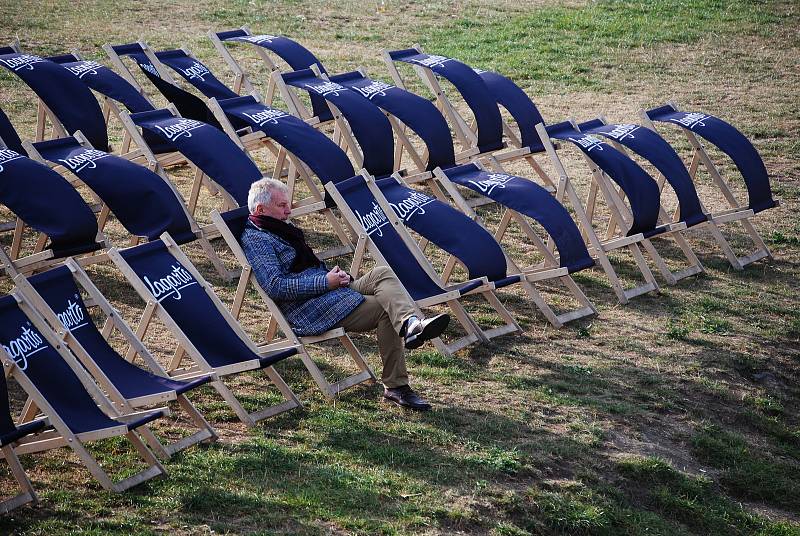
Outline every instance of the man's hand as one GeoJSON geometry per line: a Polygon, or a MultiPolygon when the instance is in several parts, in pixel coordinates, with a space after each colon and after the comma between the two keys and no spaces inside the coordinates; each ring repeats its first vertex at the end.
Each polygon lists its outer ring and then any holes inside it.
{"type": "Polygon", "coordinates": [[[350,282],[350,277],[348,273],[340,269],[341,268],[337,265],[326,274],[328,288],[332,290],[335,289],[348,286],[350,282]]]}

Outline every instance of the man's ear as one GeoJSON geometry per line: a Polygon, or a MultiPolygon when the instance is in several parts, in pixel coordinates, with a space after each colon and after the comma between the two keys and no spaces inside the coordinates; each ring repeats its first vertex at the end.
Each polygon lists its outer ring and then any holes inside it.
{"type": "Polygon", "coordinates": [[[260,203],[258,204],[257,204],[253,213],[253,214],[258,215],[262,215],[264,212],[264,205],[260,203]]]}

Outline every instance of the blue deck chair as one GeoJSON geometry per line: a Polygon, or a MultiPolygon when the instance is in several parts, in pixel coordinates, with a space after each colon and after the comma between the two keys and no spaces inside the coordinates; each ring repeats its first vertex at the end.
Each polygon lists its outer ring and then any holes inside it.
{"type": "Polygon", "coordinates": [[[83,270],[71,259],[65,265],[27,278],[19,274],[13,279],[20,293],[24,295],[56,332],[62,335],[68,347],[122,413],[134,413],[136,409],[176,401],[184,410],[198,431],[178,441],[165,445],[147,428],[139,431],[152,450],[165,459],[177,452],[205,440],[217,440],[216,432],[185,395],[191,391],[211,381],[211,376],[205,375],[186,381],[172,380],[91,281],[83,270]],[[116,328],[129,345],[129,359],[124,359],[107,341],[116,328]],[[81,289],[90,297],[91,301],[105,317],[104,334],[97,327],[81,295],[81,289]],[[132,362],[136,355],[140,356],[147,370],[137,366],[132,362]]]}
{"type": "Polygon", "coordinates": [[[156,157],[140,134],[139,128],[161,138],[176,147],[196,168],[195,181],[189,207],[193,211],[203,176],[208,177],[224,192],[227,206],[234,207],[245,205],[250,185],[261,178],[261,173],[258,168],[243,150],[217,128],[201,121],[181,117],[175,108],[168,108],[128,115],[122,111],[123,123],[134,141],[145,153],[151,161],[155,161],[156,157]]]}
{"type": "Polygon", "coordinates": [[[92,189],[104,205],[100,218],[101,231],[109,213],[113,213],[132,236],[132,246],[139,242],[140,236],[150,240],[158,239],[161,234],[168,232],[179,245],[197,240],[206,255],[223,278],[228,278],[232,276],[214,250],[203,230],[191,215],[180,194],[160,167],[156,167],[156,172],[123,158],[97,150],[78,132],[74,137],[62,138],[29,145],[29,151],[33,158],[51,163],[58,168],[69,172],[92,189]],[[146,205],[146,212],[140,209],[146,205]]]}
{"type": "Polygon", "coordinates": [[[251,426],[263,419],[300,406],[300,402],[272,365],[298,353],[297,347],[285,344],[268,345],[257,348],[230,314],[208,284],[171,238],[165,233],[161,240],[153,241],[131,248],[120,250],[112,248],[108,255],[141,297],[148,303],[137,331],[143,338],[154,315],[164,323],[178,342],[179,346],[167,371],[175,378],[179,379],[188,375],[212,374],[215,380],[211,383],[244,424],[251,426]],[[251,370],[263,370],[286,401],[249,414],[222,380],[223,377],[251,370]],[[192,363],[187,367],[179,368],[186,355],[192,363]]]}
{"type": "MultiPolygon", "coordinates": [[[[253,35],[246,26],[234,30],[217,32],[209,31],[209,36],[217,50],[228,65],[235,74],[234,89],[237,93],[243,90],[248,93],[253,93],[255,87],[247,73],[231,54],[226,45],[238,43],[248,44],[255,47],[259,57],[265,64],[270,72],[266,96],[264,102],[269,106],[272,102],[276,90],[272,75],[281,70],[266,51],[273,53],[287,64],[294,71],[310,68],[316,64],[322,74],[326,73],[324,66],[310,51],[295,41],[286,37],[265,34],[253,35]]],[[[312,115],[319,118],[320,122],[327,122],[333,118],[331,111],[322,97],[309,91],[312,108],[312,115]]]]}
{"type": "Polygon", "coordinates": [[[646,126],[656,130],[655,123],[665,123],[680,127],[692,146],[692,154],[689,172],[693,180],[696,176],[698,167],[702,163],[723,195],[731,209],[712,212],[712,219],[720,223],[740,221],[751,239],[757,248],[754,252],[744,257],[739,257],[731,251],[726,251],[726,255],[734,268],[741,269],[748,264],[764,258],[772,258],[771,253],[749,219],[754,215],[764,210],[780,205],[778,201],[773,198],[768,173],[760,156],[750,141],[733,126],[719,118],[702,112],[687,112],[679,110],[676,104],[670,103],[640,113],[646,126]],[[731,158],[744,181],[748,197],[747,205],[743,206],[736,198],[728,183],[706,151],[699,139],[698,135],[712,144],[731,158]]]}
{"type": "MultiPolygon", "coordinates": [[[[23,80],[25,84],[33,90],[44,104],[52,123],[57,138],[81,130],[94,146],[105,151],[109,150],[107,129],[101,108],[91,91],[63,66],[35,55],[27,54],[0,48],[0,64],[23,80]]],[[[45,109],[40,106],[40,118],[37,128],[37,141],[44,139],[44,119],[45,109]]]]}
{"type": "MultiPolygon", "coordinates": [[[[353,264],[350,270],[354,275],[358,273],[364,253],[367,248],[378,265],[390,266],[418,308],[418,314],[422,315],[421,308],[437,305],[447,305],[466,332],[466,336],[447,344],[436,338],[434,343],[439,351],[448,355],[475,342],[485,342],[489,338],[466,312],[458,299],[469,294],[482,294],[498,312],[505,311],[493,293],[494,285],[483,277],[452,285],[446,286],[425,257],[416,243],[375,185],[374,180],[367,173],[363,173],[345,181],[327,183],[326,188],[336,201],[344,218],[359,237],[353,264]]],[[[491,335],[498,335],[510,325],[517,325],[509,315],[502,318],[507,323],[491,335]]]]}
{"type": "Polygon", "coordinates": [[[414,161],[418,171],[432,171],[438,167],[445,168],[454,167],[456,160],[452,137],[446,121],[437,108],[428,100],[406,90],[379,80],[370,79],[362,69],[329,77],[331,81],[347,87],[359,93],[387,113],[399,145],[395,149],[394,171],[400,170],[403,151],[407,151],[414,161]],[[404,127],[411,129],[425,144],[427,155],[420,155],[408,138],[404,127]]]}
{"type": "Polygon", "coordinates": [[[384,57],[393,79],[399,87],[406,87],[394,62],[401,62],[414,66],[421,79],[434,94],[464,150],[475,148],[481,153],[491,153],[504,148],[502,118],[497,104],[479,74],[462,62],[443,56],[425,54],[418,47],[403,50],[385,51],[384,57]],[[475,131],[469,127],[448,99],[438,82],[437,77],[445,78],[456,87],[471,111],[475,120],[475,131]]]}
{"type": "Polygon", "coordinates": [[[16,426],[10,412],[7,385],[4,374],[0,379],[0,451],[8,464],[12,475],[20,489],[19,493],[0,502],[0,514],[5,514],[18,507],[31,502],[38,503],[38,498],[28,476],[21,464],[14,449],[15,444],[21,439],[31,434],[39,432],[49,425],[46,419],[40,419],[16,426]]]}
{"type": "Polygon", "coordinates": [[[48,419],[54,430],[19,440],[15,449],[18,454],[42,451],[65,446],[69,447],[105,489],[120,492],[166,472],[159,461],[135,433],[149,423],[168,414],[167,408],[125,415],[119,413],[64,345],[63,339],[56,335],[23,295],[17,293],[0,297],[0,358],[5,369],[25,391],[30,401],[22,415],[22,422],[28,422],[36,416],[37,410],[48,419]],[[115,483],[85,447],[84,443],[125,435],[148,468],[115,483]]]}
{"type": "Polygon", "coordinates": [[[322,125],[318,117],[311,117],[297,96],[288,87],[296,88],[311,92],[325,99],[328,104],[332,105],[338,128],[334,133],[334,141],[338,141],[337,136],[343,136],[346,147],[351,150],[356,161],[356,167],[365,169],[371,174],[378,177],[385,177],[392,173],[394,165],[394,145],[391,125],[380,109],[359,93],[336,83],[319,76],[311,68],[284,73],[276,72],[273,76],[285,102],[287,102],[291,112],[302,119],[311,121],[316,125],[322,125]],[[346,125],[337,118],[344,116],[347,121],[346,125]]]}
{"type": "MultiPolygon", "coordinates": [[[[47,59],[63,66],[92,90],[102,97],[104,116],[109,117],[111,113],[119,119],[120,115],[120,104],[131,113],[155,110],[156,108],[133,77],[126,71],[121,71],[122,75],[118,74],[110,68],[96,61],[86,60],[76,52],[47,57],[47,59]]],[[[173,153],[176,149],[147,131],[144,135],[149,145],[156,154],[173,153]]],[[[120,154],[127,154],[130,147],[130,137],[126,134],[123,139],[120,154]]]]}
{"type": "Polygon", "coordinates": [[[301,337],[296,335],[278,306],[269,296],[254,276],[251,266],[240,245],[240,237],[245,228],[249,214],[248,207],[243,207],[221,214],[217,212],[212,213],[212,218],[229,248],[243,269],[231,307],[231,315],[238,320],[250,286],[255,289],[270,313],[270,319],[267,331],[267,341],[273,341],[279,328],[289,343],[298,347],[299,355],[314,380],[325,395],[330,398],[335,397],[339,392],[364,382],[371,382],[375,380],[375,376],[359,351],[343,328],[335,328],[318,335],[301,337]],[[311,358],[308,345],[329,340],[338,340],[353,360],[360,372],[333,383],[329,382],[323,373],[311,358]]]}
{"type": "MultiPolygon", "coordinates": [[[[34,271],[66,257],[90,253],[106,247],[105,239],[98,232],[97,222],[91,209],[76,190],[60,175],[46,166],[9,149],[0,149],[0,201],[18,217],[10,253],[16,269],[22,271],[34,271]],[[41,233],[33,254],[20,258],[23,233],[26,225],[41,233]],[[53,209],[52,199],[58,199],[58,210],[53,209]],[[49,244],[45,247],[48,236],[49,244]]],[[[100,259],[93,257],[86,258],[86,262],[100,259]]]]}

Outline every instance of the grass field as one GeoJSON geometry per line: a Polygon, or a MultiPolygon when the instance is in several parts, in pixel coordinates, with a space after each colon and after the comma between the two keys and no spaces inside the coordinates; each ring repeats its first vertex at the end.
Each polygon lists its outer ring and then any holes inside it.
{"type": "MultiPolygon", "coordinates": [[[[217,73],[228,73],[205,33],[247,24],[257,33],[287,34],[314,51],[332,73],[364,66],[372,76],[387,79],[379,50],[421,44],[428,50],[508,74],[535,99],[548,122],[605,114],[614,121],[636,121],[637,109],[670,100],[723,117],[741,129],[763,155],[780,207],[758,215],[755,223],[776,258],[734,272],[705,233],[690,238],[708,273],[620,307],[599,269],[575,277],[600,310],[600,316],[554,331],[518,292],[500,294],[526,332],[446,357],[425,347],[408,355],[413,384],[436,405],[432,413],[412,414],[382,403],[380,386],[359,386],[330,403],[322,397],[297,359],[278,368],[306,406],[248,431],[209,389],[192,398],[220,432],[220,442],[181,453],[165,464],[169,474],[118,496],[104,491],[66,450],[22,457],[42,503],[0,518],[1,534],[643,534],[800,535],[800,221],[797,216],[800,187],[800,6],[793,1],[715,0],[476,2],[230,1],[154,2],[0,2],[0,44],[18,37],[26,50],[43,55],[75,49],[102,62],[100,45],[144,39],[157,48],[188,46],[217,73]]],[[[0,104],[23,135],[32,137],[36,104],[31,92],[6,72],[0,73],[0,104]]],[[[111,266],[92,267],[92,278],[134,326],[144,305],[111,266]]],[[[132,471],[130,452],[120,443],[106,440],[91,450],[122,475],[132,471]]],[[[243,376],[234,383],[252,409],[272,398],[260,375],[243,376]]],[[[217,278],[198,247],[186,250],[228,304],[236,287],[217,278]]],[[[320,346],[314,352],[331,375],[344,373],[344,353],[336,346],[320,346]]],[[[169,359],[175,343],[158,328],[144,341],[160,358],[169,359]]],[[[266,323],[253,295],[242,322],[254,336],[260,336],[266,323]]],[[[702,175],[697,187],[712,209],[723,207],[708,177],[702,175]]],[[[374,366],[380,366],[373,336],[355,338],[374,366]]],[[[584,192],[588,177],[574,154],[566,160],[584,192]]],[[[155,428],[163,435],[186,433],[185,421],[179,420],[155,428]]],[[[485,325],[500,321],[474,301],[468,306],[485,325]]],[[[192,176],[187,168],[169,171],[184,193],[192,176]]],[[[235,52],[265,80],[251,49],[235,52]]],[[[628,280],[636,270],[628,257],[613,258],[628,280]]],[[[722,165],[740,195],[744,187],[731,164],[722,165]]],[[[0,492],[12,490],[6,465],[0,464],[0,492]]],[[[199,207],[203,221],[219,201],[208,197],[199,207]]],[[[729,228],[736,246],[746,247],[741,228],[729,228]]],[[[109,234],[123,244],[121,227],[112,221],[109,234]]],[[[678,265],[677,249],[666,247],[669,263],[678,265]]],[[[508,248],[524,251],[518,232],[508,248]]],[[[499,214],[490,208],[484,217],[495,223],[499,214]]],[[[305,223],[323,232],[320,220],[305,223]]],[[[677,148],[687,148],[671,131],[677,148]]],[[[15,408],[23,402],[16,388],[15,408]]],[[[563,299],[553,288],[550,299],[563,299]]]]}

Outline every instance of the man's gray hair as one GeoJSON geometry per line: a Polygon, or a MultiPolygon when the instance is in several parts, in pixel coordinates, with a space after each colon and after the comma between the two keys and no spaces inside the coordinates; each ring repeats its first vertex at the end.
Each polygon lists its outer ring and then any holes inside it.
{"type": "Polygon", "coordinates": [[[287,193],[288,189],[284,183],[278,180],[270,178],[264,178],[252,183],[248,194],[248,206],[250,213],[254,213],[258,204],[268,205],[271,201],[272,191],[279,191],[287,193]]]}

